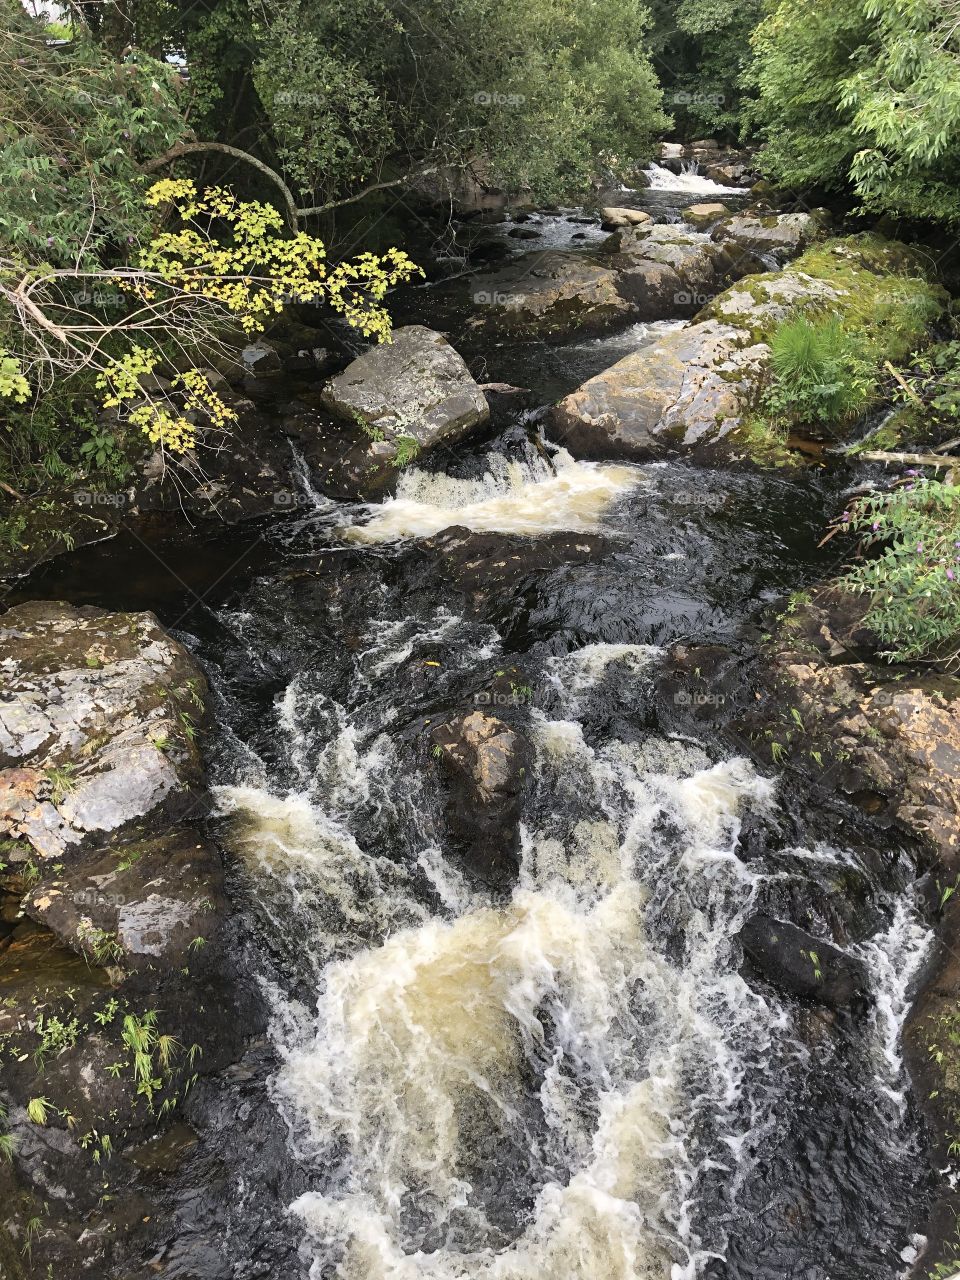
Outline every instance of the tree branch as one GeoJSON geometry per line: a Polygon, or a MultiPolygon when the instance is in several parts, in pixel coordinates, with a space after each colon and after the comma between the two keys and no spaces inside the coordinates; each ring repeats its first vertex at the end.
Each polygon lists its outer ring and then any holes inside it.
{"type": "Polygon", "coordinates": [[[330,210],[357,202],[378,191],[394,188],[408,183],[417,178],[425,177],[438,172],[440,166],[433,166],[415,173],[410,173],[396,179],[371,185],[351,196],[339,200],[331,201],[321,205],[297,209],[296,216],[300,218],[317,215],[330,210]]]}
{"type": "Polygon", "coordinates": [[[226,154],[250,164],[270,179],[283,193],[290,228],[295,231],[297,226],[297,218],[305,215],[297,209],[292,192],[281,176],[273,169],[247,151],[220,142],[182,142],[173,146],[161,156],[154,159],[142,166],[142,173],[149,174],[186,155],[212,151],[226,154]]]}

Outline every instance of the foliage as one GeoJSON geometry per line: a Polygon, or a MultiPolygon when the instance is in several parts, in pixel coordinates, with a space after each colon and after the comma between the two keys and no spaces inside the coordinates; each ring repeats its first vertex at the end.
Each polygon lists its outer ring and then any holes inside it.
{"type": "Polygon", "coordinates": [[[766,397],[765,408],[772,416],[802,425],[823,425],[846,421],[864,411],[872,386],[869,367],[864,359],[856,336],[846,332],[837,318],[813,320],[801,315],[782,324],[773,337],[770,360],[773,380],[766,397]]]}
{"type": "Polygon", "coordinates": [[[750,36],[763,17],[764,0],[660,0],[651,6],[655,20],[652,42],[656,68],[664,86],[666,107],[675,115],[678,136],[686,139],[706,135],[724,135],[734,139],[740,134],[744,95],[749,91],[747,76],[751,61],[750,36]]]}
{"type": "Polygon", "coordinates": [[[754,35],[758,101],[748,114],[767,140],[762,159],[767,170],[780,181],[795,186],[818,185],[835,192],[852,189],[866,210],[960,224],[960,0],[825,0],[813,6],[805,0],[779,0],[754,35]]]}
{"type": "MultiPolygon", "coordinates": [[[[904,246],[872,235],[861,235],[814,244],[791,266],[791,273],[811,277],[830,288],[826,298],[813,293],[777,308],[763,308],[770,299],[777,301],[777,277],[766,276],[742,282],[738,289],[754,293],[761,305],[756,312],[746,311],[740,320],[753,341],[771,346],[768,384],[745,431],[745,444],[755,458],[776,464],[784,460],[782,443],[793,427],[816,428],[820,434],[840,435],[890,393],[889,364],[905,362],[929,341],[931,327],[944,310],[947,295],[924,277],[922,260],[904,246]]],[[[723,318],[722,299],[701,313],[706,317],[723,318]]]]}
{"type": "Polygon", "coordinates": [[[844,578],[845,586],[859,594],[869,594],[872,602],[865,620],[885,645],[891,660],[904,661],[932,656],[947,659],[954,657],[960,638],[960,487],[951,478],[941,481],[914,475],[887,492],[872,494],[857,501],[841,518],[841,528],[861,534],[863,550],[879,549],[879,555],[857,564],[844,578]]]}
{"type": "Polygon", "coordinates": [[[406,255],[394,249],[381,256],[365,253],[329,268],[323,242],[303,231],[287,237],[280,213],[271,205],[242,200],[219,186],[199,192],[189,179],[166,179],[153,184],[145,198],[149,207],[170,206],[180,216],[180,228],[160,231],[140,250],[135,266],[84,273],[126,300],[124,313],[100,327],[63,297],[64,279],[75,275],[46,265],[27,270],[15,285],[0,278],[0,299],[29,298],[31,311],[15,313],[20,326],[7,340],[18,347],[11,394],[15,397],[27,372],[34,381],[93,369],[105,409],[116,409],[153,444],[170,453],[183,453],[198,444],[198,421],[214,431],[224,431],[236,418],[196,367],[173,373],[166,387],[154,375],[164,359],[166,345],[175,344],[189,360],[229,321],[246,333],[262,330],[267,317],[279,313],[290,298],[303,302],[325,302],[365,335],[387,340],[391,321],[382,304],[388,290],[418,270],[406,255]]]}
{"type": "MultiPolygon", "coordinates": [[[[43,30],[12,0],[3,0],[0,34],[0,183],[4,196],[0,212],[0,258],[9,258],[15,266],[45,263],[77,268],[98,264],[140,242],[151,224],[141,199],[148,183],[139,169],[144,159],[167,149],[187,132],[180,104],[181,81],[172,67],[141,52],[118,61],[108,57],[91,41],[78,40],[64,46],[48,45],[43,30]]],[[[82,296],[85,281],[76,279],[72,288],[82,296]]]]}
{"type": "Polygon", "coordinates": [[[245,128],[262,133],[264,148],[276,154],[294,187],[320,203],[347,195],[365,182],[390,179],[408,170],[480,162],[491,180],[515,190],[528,188],[544,199],[583,191],[601,166],[626,169],[647,155],[668,121],[660,110],[660,93],[645,41],[650,17],[642,0],[498,0],[424,0],[413,8],[402,0],[232,0],[198,15],[191,11],[170,38],[186,47],[192,82],[196,80],[208,127],[223,127],[223,104],[232,98],[245,128]],[[252,77],[257,99],[243,95],[244,77],[252,77]]]}

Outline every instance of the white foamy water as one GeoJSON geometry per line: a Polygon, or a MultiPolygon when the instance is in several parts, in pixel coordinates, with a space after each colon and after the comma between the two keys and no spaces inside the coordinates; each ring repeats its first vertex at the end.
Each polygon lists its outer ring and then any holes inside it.
{"type": "Polygon", "coordinates": [[[390,542],[406,538],[427,537],[456,524],[476,531],[494,531],[532,536],[555,531],[592,531],[598,529],[603,516],[614,503],[643,482],[643,472],[637,467],[577,461],[563,448],[549,461],[540,458],[535,463],[512,461],[496,454],[490,455],[488,471],[482,479],[459,479],[413,467],[403,471],[395,496],[367,508],[369,520],[346,530],[344,537],[358,543],[390,542]]]}
{"type": "Polygon", "coordinates": [[[860,951],[870,971],[874,993],[872,1020],[875,1036],[875,1054],[877,1061],[877,1077],[885,1093],[901,1111],[906,1107],[907,1082],[904,1076],[901,1039],[902,1030],[913,1001],[913,986],[933,939],[933,931],[921,922],[915,904],[908,896],[897,902],[889,928],[862,945],[860,951]]]}
{"type": "MultiPolygon", "coordinates": [[[[291,1206],[307,1233],[315,1277],[332,1274],[348,1280],[679,1280],[693,1277],[706,1256],[689,1214],[710,1133],[710,1159],[728,1160],[731,1187],[738,1177],[733,1154],[765,1119],[742,1117],[747,1062],[786,1034],[786,1020],[739,976],[735,933],[753,898],[757,880],[733,853],[743,809],[773,804],[773,786],[742,759],[713,764],[698,746],[665,740],[590,746],[578,721],[533,715],[537,792],[523,837],[520,880],[509,902],[498,903],[468,887],[429,842],[412,867],[360,846],[350,827],[350,813],[376,801],[396,770],[385,737],[362,749],[347,718],[311,748],[305,687],[296,679],[279,702],[279,724],[302,789],[279,797],[254,784],[219,788],[219,809],[233,818],[233,846],[263,883],[268,915],[316,957],[317,1007],[311,1014],[275,993],[274,1035],[285,1063],[274,1085],[302,1160],[330,1171],[323,1184],[291,1206]],[[685,922],[683,961],[670,961],[655,942],[665,903],[685,922]],[[414,886],[415,873],[425,873],[445,906],[438,915],[425,909],[414,886]],[[515,1221],[504,1208],[526,1193],[530,1208],[515,1221]],[[680,834],[664,841],[663,824],[680,834]]],[[[645,646],[594,645],[553,664],[571,706],[611,672],[640,676],[659,652],[645,646]]]]}
{"type": "Polygon", "coordinates": [[[645,171],[650,179],[650,188],[654,190],[688,192],[692,194],[737,196],[747,194],[750,189],[726,186],[693,172],[685,171],[678,175],[654,162],[645,171]]]}
{"type": "MultiPolygon", "coordinates": [[[[743,978],[738,933],[770,878],[736,856],[741,823],[747,812],[774,813],[776,786],[743,757],[715,761],[696,743],[660,737],[591,740],[578,718],[592,692],[616,679],[643,682],[662,654],[650,645],[594,644],[546,663],[545,680],[560,712],[531,709],[529,731],[535,754],[516,889],[502,902],[475,887],[445,858],[426,815],[419,774],[406,771],[388,735],[360,731],[355,717],[311,691],[309,672],[295,677],[276,703],[279,750],[294,782],[283,795],[264,785],[262,773],[217,791],[219,809],[231,822],[231,845],[253,876],[259,908],[302,959],[316,1005],[308,1009],[273,986],[273,1033],[282,1066],[272,1086],[312,1189],[290,1205],[315,1280],[696,1280],[710,1258],[722,1255],[753,1156],[776,1131],[785,1101],[769,1070],[810,1059],[795,1033],[790,1007],[743,978]],[[706,1239],[697,1207],[706,1183],[721,1204],[706,1239]],[[414,857],[404,857],[382,834],[402,827],[413,836],[414,857]],[[372,828],[365,821],[371,811],[390,819],[372,828]]],[[[908,903],[886,932],[863,946],[877,994],[870,1038],[881,1088],[894,1096],[903,1079],[898,1044],[910,984],[925,942],[908,903]]],[[[387,678],[416,647],[412,618],[386,627],[357,668],[387,678]]],[[[844,865],[850,855],[822,846],[785,853],[814,867],[844,865]]],[[[422,624],[423,633],[450,639],[463,621],[446,613],[422,624]]]]}

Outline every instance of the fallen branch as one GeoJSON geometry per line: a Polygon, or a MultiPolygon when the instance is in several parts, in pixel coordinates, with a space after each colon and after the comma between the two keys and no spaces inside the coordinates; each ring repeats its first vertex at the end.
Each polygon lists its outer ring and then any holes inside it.
{"type": "Polygon", "coordinates": [[[875,451],[865,451],[854,456],[864,461],[901,464],[905,464],[913,466],[926,466],[940,468],[949,468],[960,463],[960,458],[949,455],[941,455],[930,453],[918,453],[875,451]]]}
{"type": "Polygon", "coordinates": [[[404,185],[416,179],[428,176],[438,172],[439,166],[432,167],[392,180],[374,184],[365,188],[351,196],[339,200],[331,201],[321,205],[297,209],[296,214],[298,218],[304,218],[357,202],[376,192],[404,185]]]}
{"type": "Polygon", "coordinates": [[[359,202],[374,193],[404,185],[417,179],[437,173],[440,166],[434,166],[391,180],[371,185],[348,197],[309,207],[297,207],[290,187],[275,170],[247,151],[220,142],[181,142],[172,147],[165,153],[142,166],[142,172],[148,175],[184,156],[206,152],[216,152],[226,154],[250,164],[271,180],[283,194],[290,230],[296,230],[298,221],[344,206],[359,202]]]}

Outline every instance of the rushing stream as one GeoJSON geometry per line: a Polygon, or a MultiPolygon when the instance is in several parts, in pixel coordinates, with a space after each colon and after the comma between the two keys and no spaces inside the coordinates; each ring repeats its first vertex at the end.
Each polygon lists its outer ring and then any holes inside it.
{"type": "MultiPolygon", "coordinates": [[[[284,1200],[251,1151],[237,1176],[237,1229],[223,1248],[240,1265],[258,1257],[258,1235],[292,1230],[310,1280],[784,1280],[892,1280],[904,1270],[924,1193],[917,1121],[907,1094],[897,1039],[927,936],[909,897],[913,871],[896,847],[871,848],[842,814],[812,811],[792,776],[757,766],[718,733],[682,734],[656,688],[667,646],[678,640],[750,646],[763,606],[830,568],[832,551],[814,549],[840,480],[579,462],[543,436],[538,413],[523,412],[496,438],[442,466],[405,470],[394,495],[367,507],[305,493],[305,505],[258,530],[256,551],[194,611],[175,588],[147,602],[131,588],[97,586],[131,551],[119,541],[88,552],[87,600],[157,607],[204,659],[217,693],[216,828],[234,864],[233,889],[252,936],[272,1014],[273,1073],[262,1083],[285,1120],[302,1190],[284,1200]],[[488,886],[446,840],[442,775],[429,742],[432,727],[473,710],[506,718],[531,741],[516,884],[488,886]],[[867,961],[873,989],[870,1010],[838,1014],[793,1003],[744,975],[738,931],[752,911],[786,914],[800,903],[813,931],[830,934],[838,895],[848,945],[867,961]],[[481,537],[479,584],[468,590],[450,569],[442,532],[453,525],[481,537]],[[590,539],[573,557],[562,547],[528,562],[531,540],[550,532],[590,539]]],[[[656,333],[652,325],[598,343],[486,353],[492,377],[522,367],[541,403],[656,333]]],[[[686,179],[685,198],[702,193],[704,179],[686,179]]]]}

